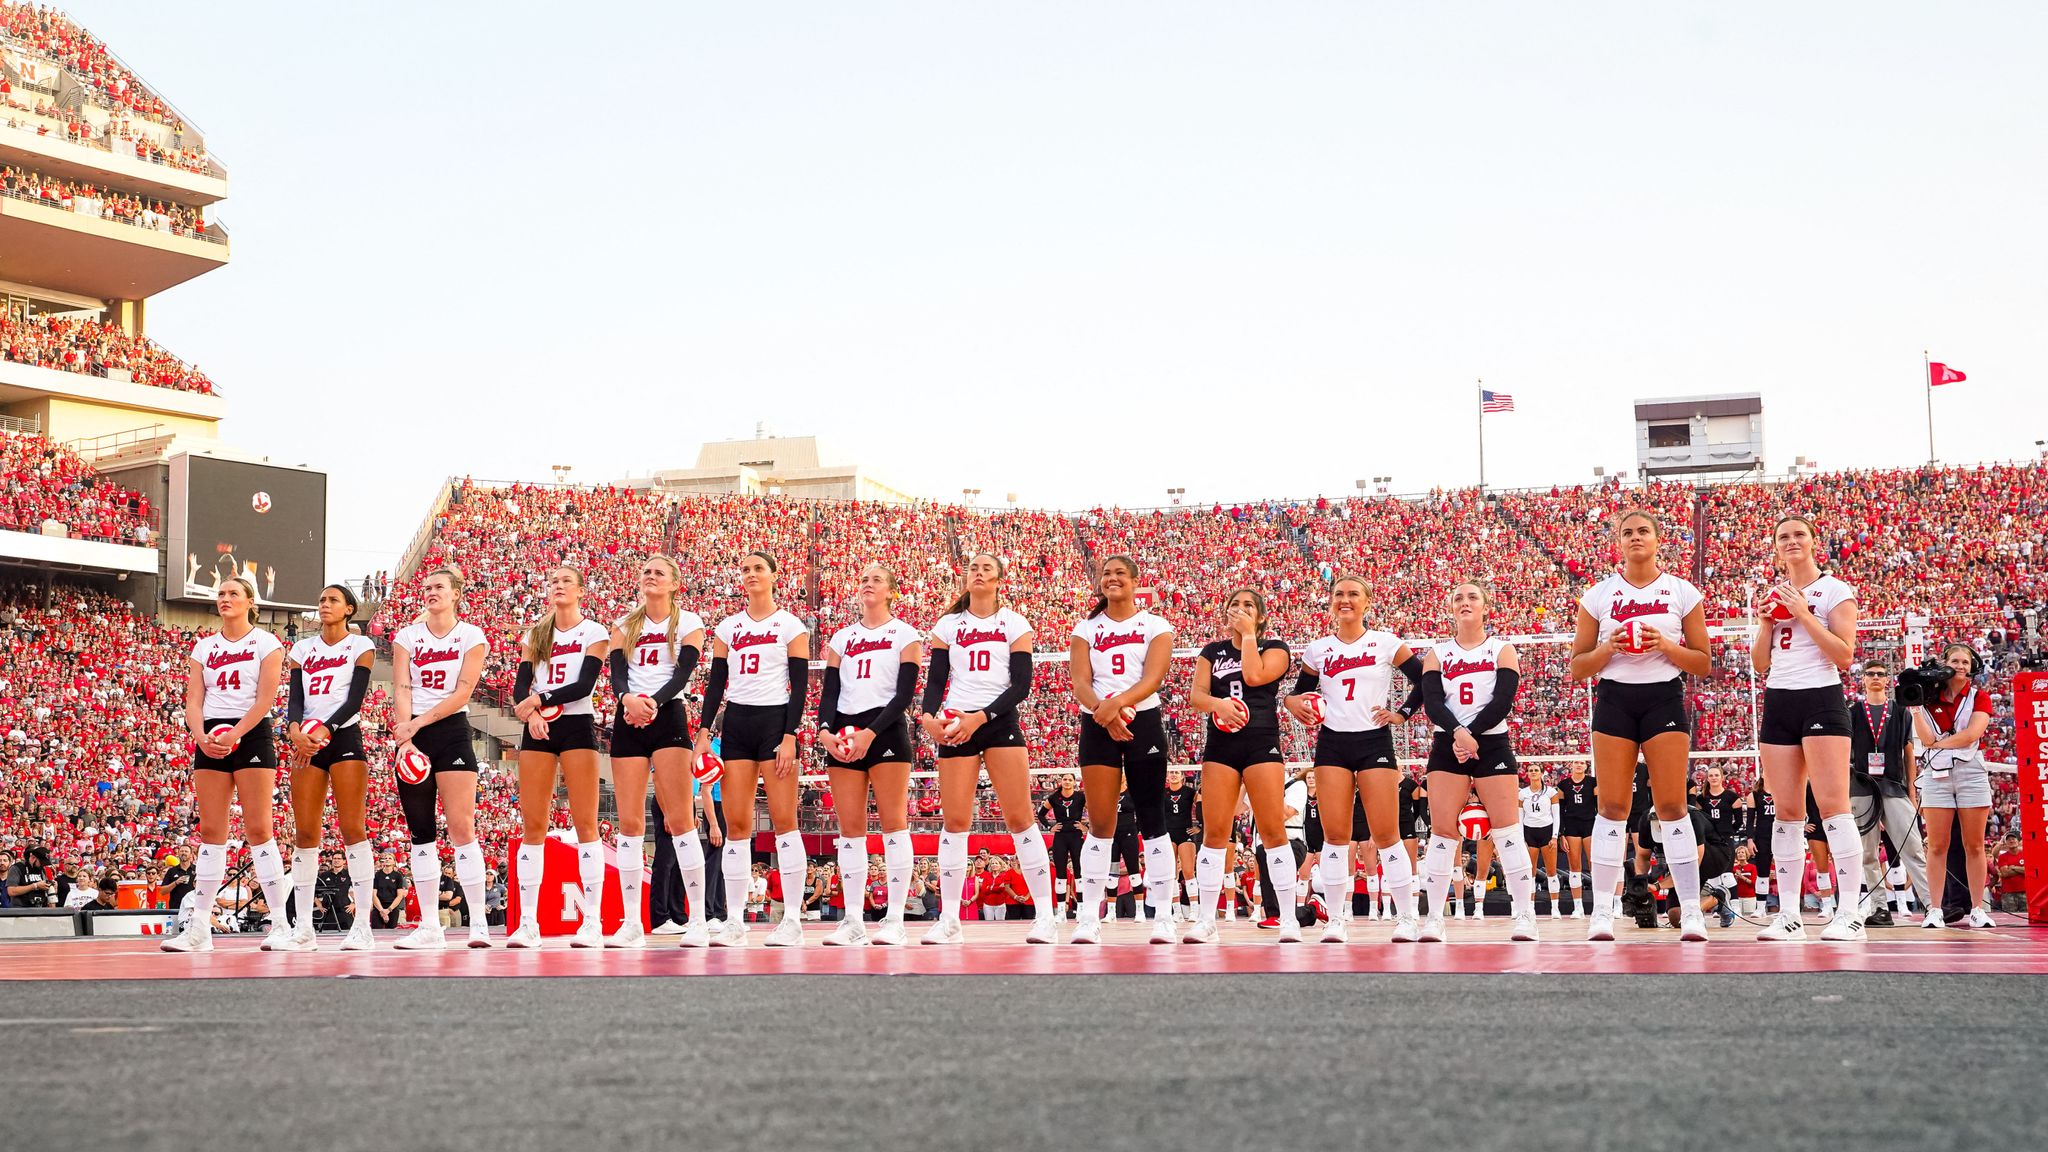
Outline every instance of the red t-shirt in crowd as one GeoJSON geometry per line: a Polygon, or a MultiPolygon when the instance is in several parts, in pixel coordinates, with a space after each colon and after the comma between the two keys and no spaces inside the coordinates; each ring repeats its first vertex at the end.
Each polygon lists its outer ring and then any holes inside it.
{"type": "MultiPolygon", "coordinates": [[[[1997,890],[2001,893],[2024,893],[2026,878],[2024,872],[2017,872],[2009,876],[1999,875],[1997,890]]],[[[2019,848],[1997,855],[1994,867],[2001,869],[2008,867],[2024,868],[2024,853],[2019,848]]]]}

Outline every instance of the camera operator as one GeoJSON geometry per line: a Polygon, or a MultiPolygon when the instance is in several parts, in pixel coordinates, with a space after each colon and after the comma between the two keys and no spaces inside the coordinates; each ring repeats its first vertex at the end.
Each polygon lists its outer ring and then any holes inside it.
{"type": "Polygon", "coordinates": [[[1922,907],[1930,907],[1925,846],[1922,838],[1907,746],[1910,724],[1906,711],[1891,700],[1891,671],[1883,660],[1869,660],[1861,669],[1862,700],[1851,706],[1851,811],[1863,836],[1864,883],[1870,895],[1865,925],[1885,927],[1893,924],[1885,881],[1888,869],[1880,861],[1878,849],[1881,834],[1889,864],[1903,868],[1922,907]]]}
{"type": "Polygon", "coordinates": [[[1922,749],[1917,784],[1927,828],[1929,914],[1922,927],[1938,928],[1946,925],[1938,894],[1946,883],[1949,843],[1952,835],[1961,835],[1970,897],[1969,927],[1992,928],[1993,922],[1983,903],[1987,877],[1985,830],[1991,804],[1990,778],[1977,744],[1992,720],[1988,694],[1975,687],[1974,678],[1981,670],[1982,660],[1967,644],[1950,644],[1939,660],[1951,670],[1947,681],[1925,706],[1911,709],[1917,743],[1922,749]]]}
{"type": "Polygon", "coordinates": [[[19,859],[4,869],[4,884],[9,906],[20,908],[42,908],[50,906],[54,887],[46,875],[48,864],[48,851],[39,845],[30,844],[23,851],[19,859]]]}

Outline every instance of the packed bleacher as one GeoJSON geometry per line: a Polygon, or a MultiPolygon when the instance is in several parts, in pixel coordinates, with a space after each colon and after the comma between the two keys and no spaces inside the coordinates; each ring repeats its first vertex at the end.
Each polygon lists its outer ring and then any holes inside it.
{"type": "Polygon", "coordinates": [[[209,395],[219,395],[215,385],[204,373],[182,361],[148,338],[128,335],[117,325],[89,318],[37,315],[24,319],[0,315],[0,360],[104,378],[112,372],[126,372],[133,383],[209,395]]]}
{"type": "Polygon", "coordinates": [[[52,6],[8,0],[0,3],[0,40],[16,53],[54,63],[91,92],[96,106],[176,128],[181,127],[173,110],[116,59],[104,43],[52,6]]]}
{"type": "Polygon", "coordinates": [[[155,516],[147,497],[122,487],[97,474],[76,452],[34,434],[0,432],[0,531],[41,532],[47,520],[65,525],[69,537],[104,542],[129,544],[146,543],[154,537],[155,516]]]}
{"type": "Polygon", "coordinates": [[[65,179],[14,165],[0,166],[0,195],[86,216],[179,236],[218,243],[226,243],[222,230],[210,226],[203,209],[157,198],[145,197],[91,182],[65,179]]]}

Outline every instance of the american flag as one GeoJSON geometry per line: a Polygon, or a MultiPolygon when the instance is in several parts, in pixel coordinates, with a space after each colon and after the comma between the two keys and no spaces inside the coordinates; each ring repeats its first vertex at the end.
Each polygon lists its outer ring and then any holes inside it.
{"type": "Polygon", "coordinates": [[[1488,390],[1482,390],[1481,397],[1481,413],[1492,412],[1514,412],[1514,402],[1512,396],[1506,393],[1499,393],[1488,390]]]}

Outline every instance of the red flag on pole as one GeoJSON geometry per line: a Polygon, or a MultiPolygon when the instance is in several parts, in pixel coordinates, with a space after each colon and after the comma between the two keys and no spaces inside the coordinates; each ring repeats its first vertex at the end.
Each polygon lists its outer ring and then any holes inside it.
{"type": "Polygon", "coordinates": [[[1939,362],[1929,362],[1929,386],[1937,386],[1964,381],[1968,378],[1964,373],[1939,362]]]}

